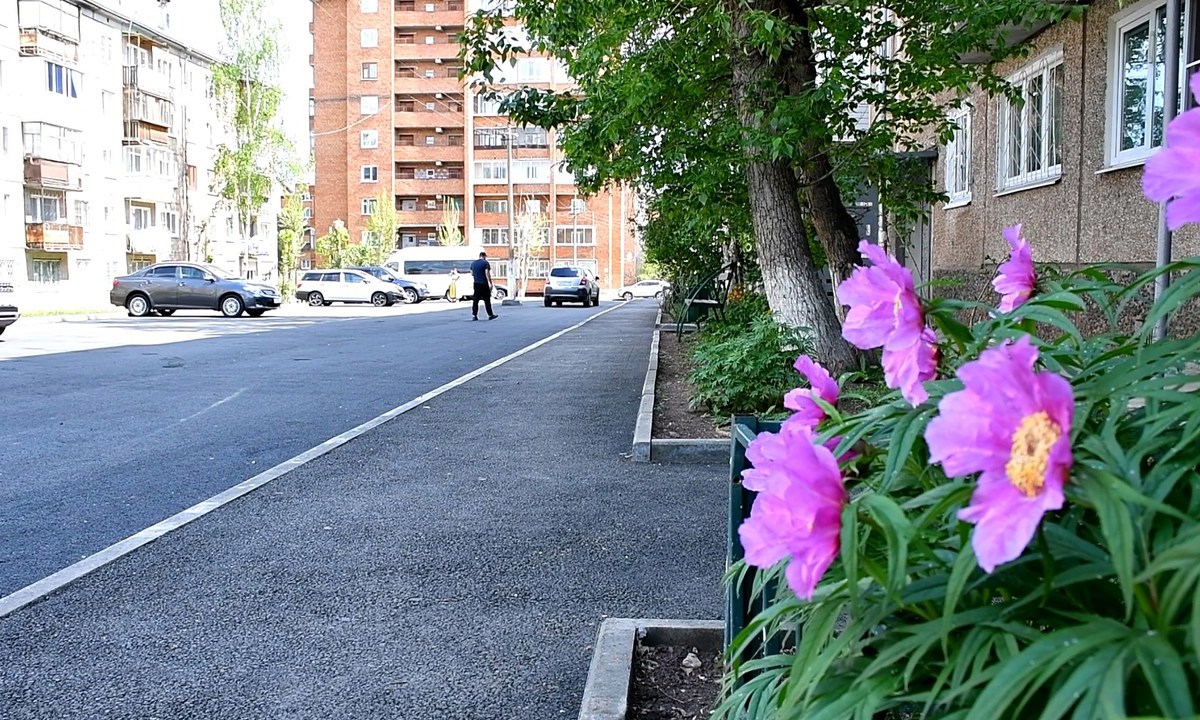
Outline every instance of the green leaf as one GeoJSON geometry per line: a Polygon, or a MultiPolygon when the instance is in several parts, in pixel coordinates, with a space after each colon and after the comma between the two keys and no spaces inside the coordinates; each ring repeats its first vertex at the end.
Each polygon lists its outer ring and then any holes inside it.
{"type": "Polygon", "coordinates": [[[1173,647],[1162,637],[1150,632],[1136,642],[1133,647],[1135,658],[1149,685],[1162,714],[1174,718],[1192,718],[1196,715],[1189,690],[1189,678],[1184,669],[1183,661],[1173,647]]]}
{"type": "Polygon", "coordinates": [[[1134,576],[1134,558],[1135,546],[1133,526],[1129,509],[1112,488],[1112,484],[1088,472],[1079,474],[1079,483],[1084,489],[1088,498],[1095,506],[1100,519],[1101,530],[1120,586],[1127,615],[1133,612],[1134,576]]]}
{"type": "Polygon", "coordinates": [[[886,587],[890,593],[897,593],[905,581],[909,538],[912,532],[912,526],[904,512],[895,502],[886,496],[875,493],[868,493],[856,501],[865,507],[878,526],[884,533],[887,543],[887,578],[886,587]]]}

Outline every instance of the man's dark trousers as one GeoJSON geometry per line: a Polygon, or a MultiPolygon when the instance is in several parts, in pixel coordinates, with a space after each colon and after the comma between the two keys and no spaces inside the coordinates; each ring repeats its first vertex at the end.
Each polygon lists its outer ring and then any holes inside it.
{"type": "Polygon", "coordinates": [[[489,317],[493,316],[491,301],[491,290],[489,285],[485,283],[474,283],[473,297],[472,302],[472,313],[474,317],[478,317],[478,307],[481,297],[484,303],[486,312],[489,317]]]}

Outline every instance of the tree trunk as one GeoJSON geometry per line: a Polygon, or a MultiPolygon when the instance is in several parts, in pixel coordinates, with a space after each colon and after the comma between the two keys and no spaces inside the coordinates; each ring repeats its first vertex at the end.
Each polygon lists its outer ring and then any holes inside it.
{"type": "MultiPolygon", "coordinates": [[[[839,324],[812,259],[801,215],[798,182],[788,160],[771,160],[766,152],[751,142],[747,147],[748,161],[746,172],[752,222],[767,300],[777,320],[792,326],[810,328],[816,357],[835,375],[856,366],[854,353],[841,337],[839,324]]],[[[785,91],[785,77],[780,65],[771,63],[747,42],[751,30],[744,16],[747,10],[777,10],[776,0],[733,0],[729,6],[736,45],[732,53],[733,88],[741,122],[748,129],[760,129],[759,113],[769,114],[774,98],[785,91]]]]}

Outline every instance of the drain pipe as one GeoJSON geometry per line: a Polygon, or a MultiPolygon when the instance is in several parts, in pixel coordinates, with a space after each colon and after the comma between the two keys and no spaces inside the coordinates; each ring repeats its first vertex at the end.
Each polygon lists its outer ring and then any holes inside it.
{"type": "MultiPolygon", "coordinates": [[[[1166,142],[1166,126],[1175,118],[1179,100],[1180,71],[1179,60],[1181,25],[1181,14],[1179,0],[1166,0],[1166,26],[1168,30],[1166,41],[1164,69],[1164,146],[1166,142]]],[[[1161,269],[1170,263],[1172,258],[1172,234],[1166,224],[1166,202],[1159,205],[1157,235],[1156,268],[1161,269]]],[[[1155,280],[1155,302],[1159,301],[1168,289],[1170,282],[1169,273],[1163,272],[1155,280]]],[[[1156,341],[1164,339],[1168,330],[1168,317],[1165,313],[1156,323],[1153,336],[1156,341]]]]}

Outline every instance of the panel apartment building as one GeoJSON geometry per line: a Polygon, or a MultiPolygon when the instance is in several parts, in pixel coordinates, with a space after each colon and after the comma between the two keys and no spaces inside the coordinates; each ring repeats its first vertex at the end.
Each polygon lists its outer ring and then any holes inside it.
{"type": "Polygon", "coordinates": [[[228,129],[214,107],[210,68],[216,58],[182,38],[193,31],[193,18],[217,15],[217,0],[190,0],[186,3],[152,0],[6,0],[0,3],[0,281],[15,285],[22,311],[92,309],[107,306],[112,278],[165,259],[206,260],[245,276],[271,280],[276,266],[275,214],[270,208],[259,218],[250,243],[239,240],[234,223],[210,191],[217,146],[227,138],[228,129]]]}
{"type": "MultiPolygon", "coordinates": [[[[366,238],[365,224],[380,193],[394,201],[397,212],[397,248],[438,244],[438,227],[455,217],[467,244],[484,246],[492,258],[495,277],[507,276],[509,226],[527,212],[543,214],[546,227],[545,248],[531,273],[529,289],[537,293],[553,265],[576,264],[590,267],[600,275],[602,287],[618,287],[634,280],[640,251],[633,240],[634,193],[626,188],[582,198],[551,133],[532,127],[518,127],[489,101],[459,80],[458,37],[467,16],[479,8],[479,0],[316,0],[314,16],[313,94],[310,109],[316,177],[313,193],[314,227],[322,235],[338,220],[344,221],[353,241],[366,238]]],[[[523,86],[556,89],[570,85],[564,64],[551,58],[530,56],[519,60],[494,81],[498,88],[523,86]]]]}

